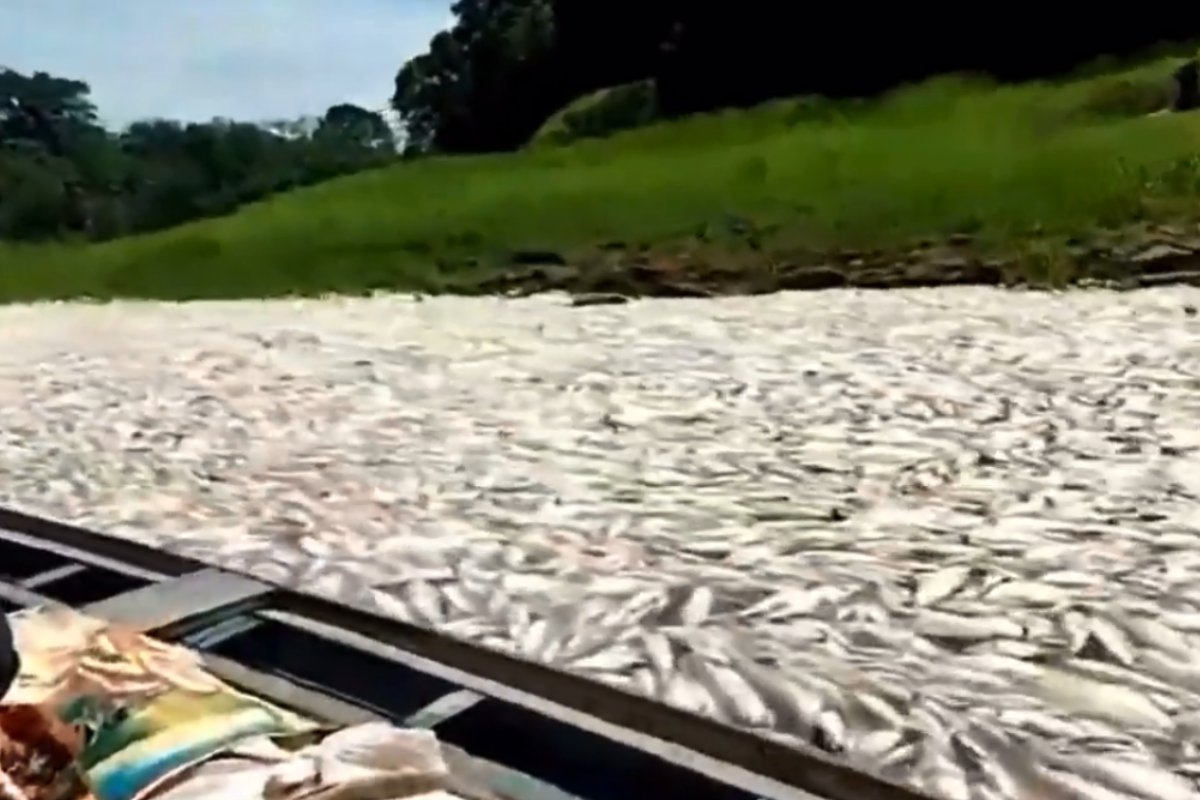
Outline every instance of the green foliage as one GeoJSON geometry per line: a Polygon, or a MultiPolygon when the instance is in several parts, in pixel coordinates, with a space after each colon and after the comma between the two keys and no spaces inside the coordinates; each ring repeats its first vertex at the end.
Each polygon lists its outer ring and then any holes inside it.
{"type": "MultiPolygon", "coordinates": [[[[399,68],[391,103],[406,128],[408,151],[417,154],[473,154],[512,151],[530,144],[561,144],[663,119],[733,108],[743,109],[785,97],[873,98],[894,88],[950,73],[982,74],[1007,83],[1060,77],[1085,65],[1084,77],[1122,72],[1133,54],[1155,45],[1158,55],[1180,56],[1187,47],[1176,40],[1190,33],[1173,15],[1151,14],[1092,19],[1085,31],[1067,17],[1026,25],[1019,15],[1001,14],[991,24],[988,37],[945,37],[946,12],[931,8],[892,8],[873,13],[867,26],[861,8],[846,5],[826,9],[819,28],[798,33],[789,5],[761,0],[744,0],[733,7],[659,0],[457,0],[452,27],[434,36],[427,49],[399,68]]],[[[1098,88],[1093,114],[1139,113],[1160,103],[1166,83],[1133,81],[1098,88]]]]}
{"type": "MultiPolygon", "coordinates": [[[[946,78],[896,93],[876,104],[787,101],[742,112],[725,112],[513,155],[422,159],[337,180],[249,205],[233,216],[196,223],[159,233],[95,245],[69,245],[1,252],[0,297],[11,300],[53,296],[240,297],[397,289],[437,290],[471,284],[515,249],[581,252],[607,242],[653,245],[687,243],[698,228],[735,217],[755,227],[764,249],[899,247],[915,239],[970,232],[988,246],[1020,249],[1031,231],[1052,239],[1158,216],[1196,213],[1200,191],[1200,114],[1098,118],[1079,109],[1115,77],[1067,83],[996,87],[980,81],[946,78]]],[[[1029,261],[1050,276],[1058,269],[1050,255],[1036,251],[1029,261]]]]}
{"type": "Polygon", "coordinates": [[[457,19],[453,28],[433,36],[427,52],[407,61],[397,74],[391,104],[405,126],[407,151],[415,153],[452,152],[480,152],[514,149],[524,143],[538,122],[567,97],[558,98],[551,87],[558,82],[550,58],[554,34],[553,16],[548,0],[459,0],[451,7],[457,19]],[[530,119],[531,102],[537,116],[530,119]]]}
{"type": "Polygon", "coordinates": [[[155,120],[137,122],[120,132],[107,131],[98,122],[86,83],[38,73],[29,76],[0,68],[0,240],[23,241],[71,238],[105,240],[128,234],[155,231],[197,219],[230,213],[244,205],[279,192],[385,164],[396,156],[391,131],[379,114],[346,104],[334,105],[315,126],[262,125],[218,120],[202,124],[155,120]]]}
{"type": "Polygon", "coordinates": [[[560,146],[587,138],[600,138],[625,130],[646,126],[660,119],[654,83],[650,81],[641,81],[634,83],[596,91],[574,101],[549,118],[530,141],[531,146],[560,146]]]}

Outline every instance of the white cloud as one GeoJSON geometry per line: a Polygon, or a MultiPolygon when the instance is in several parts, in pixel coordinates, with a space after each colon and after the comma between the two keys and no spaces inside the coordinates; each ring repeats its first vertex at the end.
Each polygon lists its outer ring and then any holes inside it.
{"type": "Polygon", "coordinates": [[[333,103],[352,102],[378,110],[391,94],[394,76],[405,60],[424,50],[432,34],[450,24],[447,0],[103,0],[15,0],[0,3],[0,65],[23,72],[42,70],[55,75],[87,81],[104,120],[115,127],[149,116],[203,121],[218,116],[255,121],[320,114],[333,103]]]}

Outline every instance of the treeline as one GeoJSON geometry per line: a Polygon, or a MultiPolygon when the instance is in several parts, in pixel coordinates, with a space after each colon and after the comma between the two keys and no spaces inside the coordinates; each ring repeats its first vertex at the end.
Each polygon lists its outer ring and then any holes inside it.
{"type": "MultiPolygon", "coordinates": [[[[652,0],[459,0],[453,5],[456,26],[433,37],[426,52],[408,61],[398,72],[392,104],[405,123],[409,148],[421,152],[471,153],[513,150],[525,144],[546,119],[574,99],[607,86],[648,86],[651,92],[619,93],[606,108],[612,128],[644,118],[647,98],[654,102],[656,119],[733,107],[747,107],[775,98],[813,94],[836,98],[867,97],[941,73],[980,72],[1002,81],[1053,77],[1103,57],[1120,57],[1167,42],[1186,42],[1200,36],[1200,22],[1194,15],[1165,13],[1086,15],[1086,25],[1074,14],[1032,14],[1006,7],[926,10],[906,4],[862,7],[847,2],[812,6],[751,0],[731,4],[652,0]]],[[[580,130],[595,130],[595,111],[580,130]]]]}
{"type": "Polygon", "coordinates": [[[400,143],[379,113],[348,104],[333,105],[320,119],[269,123],[216,120],[202,124],[148,119],[118,131],[104,128],[84,76],[28,75],[0,68],[0,240],[73,239],[96,241],[157,230],[229,211],[272,194],[385,164],[396,157],[399,144],[407,155],[503,152],[522,148],[547,120],[561,121],[562,141],[698,112],[753,105],[779,97],[818,94],[836,98],[869,96],[940,73],[971,71],[1006,81],[1055,76],[1106,55],[1118,57],[1162,43],[1200,39],[1200,27],[1184,14],[1087,15],[1084,26],[1077,15],[1060,14],[1041,19],[1006,9],[976,9],[958,15],[896,6],[861,8],[843,2],[814,7],[750,0],[729,4],[650,0],[456,0],[454,26],[433,36],[426,51],[400,67],[391,104],[404,126],[400,143]],[[565,106],[591,94],[599,100],[556,117],[565,106]]]}
{"type": "Polygon", "coordinates": [[[214,120],[203,124],[147,119],[115,132],[102,127],[86,81],[38,72],[30,75],[0,69],[0,240],[18,241],[61,239],[103,240],[162,229],[204,217],[225,214],[268,195],[369,168],[397,157],[393,133],[380,114],[347,104],[333,106],[319,119],[261,123],[214,120]]]}

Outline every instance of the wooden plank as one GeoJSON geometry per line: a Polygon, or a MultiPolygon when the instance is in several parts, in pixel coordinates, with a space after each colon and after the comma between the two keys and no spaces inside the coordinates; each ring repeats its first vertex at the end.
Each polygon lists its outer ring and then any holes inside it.
{"type": "Polygon", "coordinates": [[[206,565],[196,560],[83,528],[53,519],[31,515],[10,507],[0,506],[0,540],[8,539],[16,543],[55,553],[62,556],[116,571],[149,579],[158,579],[180,575],[204,569],[206,565]]]}
{"type": "Polygon", "coordinates": [[[16,583],[26,588],[35,589],[49,583],[86,572],[90,565],[71,563],[63,566],[42,572],[21,580],[16,583]]]}
{"type": "Polygon", "coordinates": [[[270,585],[240,574],[214,569],[205,570],[127,592],[85,606],[79,610],[86,615],[153,631],[159,636],[167,639],[177,635],[185,628],[218,616],[227,618],[260,607],[277,590],[270,585]]]}

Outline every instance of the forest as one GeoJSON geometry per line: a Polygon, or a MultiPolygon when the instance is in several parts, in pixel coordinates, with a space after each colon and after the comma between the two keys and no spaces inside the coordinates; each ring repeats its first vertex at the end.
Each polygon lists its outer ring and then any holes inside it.
{"type": "Polygon", "coordinates": [[[426,52],[411,59],[398,72],[392,104],[403,120],[411,149],[449,153],[503,152],[522,147],[551,115],[578,97],[609,87],[642,87],[644,91],[619,93],[602,120],[580,121],[589,133],[728,108],[748,108],[777,98],[816,95],[834,99],[867,98],[940,74],[977,72],[1004,83],[1056,77],[1103,59],[1119,59],[1163,44],[1195,39],[1200,25],[1183,14],[1089,15],[1086,26],[1069,13],[1034,20],[1022,12],[956,14],[897,5],[863,8],[846,4],[822,5],[820,15],[798,13],[795,4],[748,0],[733,5],[660,0],[458,0],[453,7],[456,26],[433,37],[426,52]]]}
{"type": "Polygon", "coordinates": [[[1071,17],[1034,24],[1019,16],[997,20],[887,8],[868,13],[841,4],[813,19],[783,12],[792,6],[745,0],[735,7],[664,0],[588,2],[577,0],[459,0],[452,7],[456,24],[432,37],[426,50],[398,65],[390,105],[401,125],[397,135],[378,112],[345,103],[332,106],[318,119],[262,122],[219,119],[201,123],[149,118],[115,132],[102,126],[86,77],[0,70],[0,241],[100,241],[161,230],[199,219],[222,216],[267,197],[408,158],[513,152],[537,143],[559,144],[713,110],[748,108],[777,98],[816,95],[839,100],[865,98],[942,73],[983,73],[1000,82],[1055,77],[1101,58],[1116,59],[1159,43],[1192,39],[1195,30],[1166,15],[1091,21],[1083,30],[1071,17]]]}
{"type": "Polygon", "coordinates": [[[334,105],[319,119],[253,123],[227,120],[193,123],[156,119],[135,122],[119,132],[102,127],[86,81],[39,72],[28,75],[11,70],[0,70],[0,239],[23,242],[58,240],[100,241],[168,228],[193,220],[230,213],[245,204],[276,193],[375,167],[397,157],[393,132],[378,113],[347,104],[334,105]]]}

